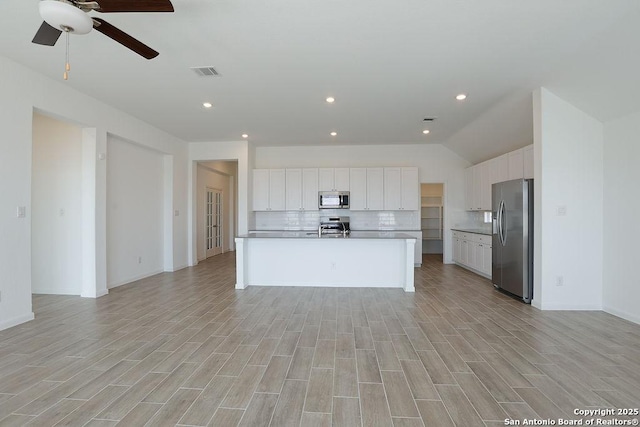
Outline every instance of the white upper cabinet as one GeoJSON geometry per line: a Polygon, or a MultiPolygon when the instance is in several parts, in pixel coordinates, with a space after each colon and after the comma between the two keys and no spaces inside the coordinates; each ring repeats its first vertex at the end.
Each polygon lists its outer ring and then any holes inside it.
{"type": "Polygon", "coordinates": [[[350,168],[350,210],[354,211],[365,210],[384,210],[384,168],[350,168]]]}
{"type": "Polygon", "coordinates": [[[479,206],[480,210],[487,211],[491,211],[491,198],[492,178],[493,172],[494,162],[491,161],[487,161],[480,164],[480,179],[479,206]]]}
{"type": "Polygon", "coordinates": [[[253,169],[253,202],[252,207],[254,211],[318,211],[318,191],[350,191],[350,209],[355,211],[362,210],[420,210],[420,191],[417,167],[393,167],[389,168],[377,167],[375,168],[299,168],[275,169],[253,169]]]}
{"type": "Polygon", "coordinates": [[[384,210],[419,210],[420,206],[420,193],[418,173],[418,168],[414,167],[393,167],[391,168],[384,168],[384,210]]]}
{"type": "Polygon", "coordinates": [[[465,206],[466,210],[475,210],[474,189],[474,172],[473,167],[468,167],[470,168],[465,169],[465,206]]]}
{"type": "Polygon", "coordinates": [[[306,168],[302,170],[302,210],[318,210],[318,181],[319,177],[317,168],[306,168]]]}
{"type": "Polygon", "coordinates": [[[286,211],[301,210],[318,210],[318,170],[314,168],[307,168],[303,169],[286,169],[286,211]]]}
{"type": "Polygon", "coordinates": [[[285,173],[286,181],[285,185],[286,193],[286,198],[285,203],[287,211],[294,210],[302,210],[302,169],[286,169],[285,173]]]}
{"type": "Polygon", "coordinates": [[[357,211],[367,209],[367,179],[366,168],[350,168],[350,210],[357,211]]]}
{"type": "Polygon", "coordinates": [[[508,153],[509,175],[509,180],[518,179],[524,178],[523,177],[524,162],[523,157],[523,150],[519,149],[512,152],[508,153]]]}
{"type": "Polygon", "coordinates": [[[384,202],[384,168],[367,168],[367,206],[368,210],[381,210],[385,209],[384,202]]]}
{"type": "Polygon", "coordinates": [[[253,211],[264,211],[269,210],[270,205],[269,202],[269,184],[270,182],[268,169],[255,169],[253,172],[253,211]]]}
{"type": "Polygon", "coordinates": [[[420,194],[419,173],[417,167],[401,167],[402,179],[401,189],[402,199],[401,210],[420,210],[420,194]]]}
{"type": "Polygon", "coordinates": [[[350,172],[349,168],[318,168],[319,184],[319,191],[350,191],[350,172]]]}
{"type": "Polygon", "coordinates": [[[509,180],[509,158],[508,154],[505,154],[494,159],[496,160],[495,166],[496,170],[495,175],[495,183],[503,182],[509,180]]]}
{"type": "Polygon", "coordinates": [[[253,211],[284,211],[286,207],[286,203],[285,184],[286,180],[285,175],[285,169],[255,169],[253,172],[253,211]]]}
{"type": "Polygon", "coordinates": [[[533,147],[532,145],[503,155],[465,169],[465,204],[466,210],[472,210],[491,211],[491,199],[492,185],[496,183],[502,182],[514,179],[533,178],[533,147]]]}
{"type": "Polygon", "coordinates": [[[523,149],[523,159],[524,165],[523,169],[524,179],[534,179],[533,160],[533,145],[529,145],[523,149]]]}
{"type": "Polygon", "coordinates": [[[400,210],[402,206],[402,175],[400,166],[393,168],[384,168],[384,210],[400,210]]]}

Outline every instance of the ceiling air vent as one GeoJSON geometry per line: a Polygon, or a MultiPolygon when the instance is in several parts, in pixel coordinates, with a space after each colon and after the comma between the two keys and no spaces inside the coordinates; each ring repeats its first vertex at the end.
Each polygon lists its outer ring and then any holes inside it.
{"type": "Polygon", "coordinates": [[[213,67],[209,66],[205,67],[191,67],[191,68],[198,76],[205,77],[218,77],[222,75],[213,67]]]}

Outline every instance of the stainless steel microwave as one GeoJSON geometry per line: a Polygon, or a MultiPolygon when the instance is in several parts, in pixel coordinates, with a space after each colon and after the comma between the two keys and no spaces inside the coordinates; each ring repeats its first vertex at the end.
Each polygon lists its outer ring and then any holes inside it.
{"type": "Polygon", "coordinates": [[[319,209],[349,209],[349,201],[350,195],[348,191],[337,191],[333,192],[327,191],[319,191],[319,209]]]}

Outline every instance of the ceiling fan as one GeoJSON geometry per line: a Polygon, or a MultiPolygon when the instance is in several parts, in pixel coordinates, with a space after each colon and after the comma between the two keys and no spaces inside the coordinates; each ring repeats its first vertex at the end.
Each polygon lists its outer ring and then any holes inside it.
{"type": "Polygon", "coordinates": [[[158,52],[102,19],[89,16],[87,12],[94,11],[104,13],[135,12],[173,12],[174,8],[169,0],[98,0],[94,1],[74,0],[41,0],[39,4],[39,11],[44,21],[31,42],[38,44],[52,46],[56,43],[62,33],[83,34],[90,32],[93,28],[147,59],[158,57],[158,52]]]}

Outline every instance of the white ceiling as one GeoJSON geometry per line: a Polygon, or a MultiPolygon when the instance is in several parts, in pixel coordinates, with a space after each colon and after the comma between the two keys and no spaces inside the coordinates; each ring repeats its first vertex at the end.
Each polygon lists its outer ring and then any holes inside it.
{"type": "MultiPolygon", "coordinates": [[[[237,141],[245,131],[256,146],[279,145],[443,143],[473,163],[532,142],[530,90],[543,85],[598,119],[607,120],[640,109],[638,77],[640,73],[640,0],[269,0],[173,0],[176,13],[99,14],[92,12],[159,51],[160,56],[149,62],[97,32],[71,38],[71,75],[66,84],[187,141],[237,141]],[[198,77],[189,67],[214,66],[223,77],[198,77]],[[437,116],[428,136],[423,136],[423,117],[437,116]],[[460,92],[469,93],[465,103],[453,99],[460,92]],[[329,94],[337,99],[332,106],[323,101],[329,94]],[[203,100],[215,104],[209,111],[202,108],[203,100]]],[[[63,37],[54,48],[30,43],[41,22],[37,0],[1,0],[0,54],[61,81],[64,61],[63,37]]]]}

